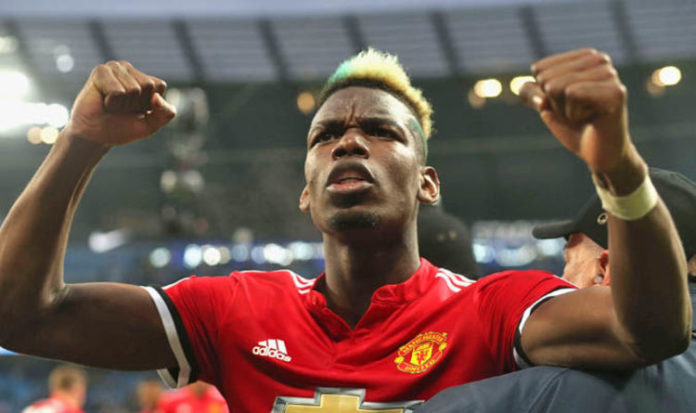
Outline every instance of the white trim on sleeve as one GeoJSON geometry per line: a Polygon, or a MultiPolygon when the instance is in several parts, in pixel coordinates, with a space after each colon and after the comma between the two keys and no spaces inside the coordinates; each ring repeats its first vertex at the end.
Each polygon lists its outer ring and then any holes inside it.
{"type": "Polygon", "coordinates": [[[159,369],[158,368],[157,373],[160,378],[169,388],[173,389],[178,388],[176,379],[174,377],[170,372],[169,370],[165,368],[166,369],[159,369]]]}
{"type": "MultiPolygon", "coordinates": [[[[518,333],[520,337],[531,313],[543,302],[551,298],[571,292],[576,291],[578,289],[570,288],[560,288],[562,289],[557,289],[543,296],[537,300],[526,309],[523,314],[518,325],[518,333]]],[[[516,345],[513,345],[513,354],[514,360],[518,367],[521,369],[533,367],[527,363],[518,350],[516,345]]]]}
{"type": "Polygon", "coordinates": [[[152,299],[157,309],[163,324],[171,350],[174,354],[178,364],[179,375],[176,380],[167,368],[158,370],[159,375],[167,385],[174,388],[182,387],[190,383],[191,367],[186,357],[171,313],[166,303],[155,288],[151,287],[141,287],[146,290],[152,299]]]}

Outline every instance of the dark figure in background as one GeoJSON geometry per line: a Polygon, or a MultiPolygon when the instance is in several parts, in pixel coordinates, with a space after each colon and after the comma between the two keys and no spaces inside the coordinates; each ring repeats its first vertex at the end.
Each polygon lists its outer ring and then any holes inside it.
{"type": "Polygon", "coordinates": [[[479,279],[479,269],[474,256],[471,235],[466,225],[460,219],[444,211],[441,201],[433,205],[425,204],[421,205],[418,216],[418,242],[420,255],[435,265],[465,276],[470,279],[479,279]]]}
{"type": "Polygon", "coordinates": [[[325,273],[312,281],[291,272],[236,272],[227,277],[190,277],[163,289],[111,283],[65,284],[63,262],[71,223],[83,192],[98,162],[113,147],[149,137],[173,118],[176,112],[164,99],[165,82],[140,72],[127,62],[110,62],[94,69],[72,107],[72,117],[36,174],[8,214],[0,229],[0,346],[22,353],[117,369],[159,369],[170,383],[183,386],[198,378],[217,386],[234,412],[304,412],[407,411],[446,388],[513,371],[527,363],[611,369],[645,366],[683,352],[689,345],[691,317],[684,252],[672,220],[647,176],[647,167],[632,142],[628,128],[626,91],[607,55],[584,49],[547,57],[531,66],[537,82],[523,89],[521,96],[534,107],[556,139],[586,163],[603,197],[614,205],[607,222],[610,233],[612,286],[577,290],[572,284],[543,271],[506,271],[474,282],[419,258],[416,219],[420,204],[437,202],[440,187],[437,172],[427,164],[427,140],[431,134],[430,106],[393,57],[369,50],[342,64],[330,78],[306,137],[305,183],[298,204],[322,233],[326,262],[325,273]]]}
{"type": "MultiPolygon", "coordinates": [[[[696,322],[693,323],[691,345],[686,352],[652,366],[620,373],[593,372],[551,367],[534,367],[517,372],[445,390],[420,407],[416,412],[449,413],[471,412],[494,413],[521,412],[549,413],[558,412],[578,413],[585,412],[646,413],[696,412],[696,322]]],[[[563,237],[568,241],[565,251],[566,266],[563,277],[583,288],[611,285],[611,272],[609,262],[607,218],[598,198],[593,196],[574,219],[555,223],[539,225],[533,231],[534,236],[541,239],[563,237]]],[[[688,263],[689,279],[692,307],[696,307],[696,183],[678,173],[651,168],[651,178],[672,216],[681,237],[688,263]]]]}

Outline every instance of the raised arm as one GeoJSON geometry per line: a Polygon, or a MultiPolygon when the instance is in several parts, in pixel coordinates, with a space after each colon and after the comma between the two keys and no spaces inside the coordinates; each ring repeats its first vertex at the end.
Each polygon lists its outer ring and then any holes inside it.
{"type": "Polygon", "coordinates": [[[167,86],[162,80],[141,73],[126,62],[110,62],[95,68],[75,101],[69,122],[45,160],[9,212],[0,230],[0,346],[22,353],[65,360],[93,366],[126,369],[151,369],[176,365],[155,306],[143,288],[123,284],[97,283],[66,285],[63,280],[63,264],[71,223],[83,192],[98,162],[112,146],[128,143],[152,135],[175,116],[174,108],[161,97],[167,86]]]}
{"type": "MultiPolygon", "coordinates": [[[[522,346],[530,360],[536,364],[607,368],[640,366],[652,363],[684,351],[690,342],[691,309],[688,291],[686,260],[678,235],[668,211],[660,199],[657,204],[645,215],[637,219],[623,219],[608,211],[609,246],[612,287],[594,287],[563,295],[541,305],[529,318],[522,335],[522,346]]],[[[647,167],[631,141],[627,125],[626,90],[607,56],[592,49],[582,49],[550,57],[537,62],[531,67],[537,81],[524,86],[522,97],[539,111],[542,120],[561,143],[587,163],[596,184],[614,196],[622,197],[633,193],[646,177],[647,167]]]]}

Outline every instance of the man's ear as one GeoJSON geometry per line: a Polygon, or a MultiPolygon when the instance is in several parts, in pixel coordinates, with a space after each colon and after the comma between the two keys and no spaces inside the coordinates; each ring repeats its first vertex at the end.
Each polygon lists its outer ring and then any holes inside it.
{"type": "Polygon", "coordinates": [[[305,186],[302,191],[299,200],[299,209],[303,212],[308,212],[310,207],[309,198],[309,193],[308,188],[309,187],[305,186]]]}
{"type": "Polygon", "coordinates": [[[418,193],[418,200],[423,203],[430,204],[434,204],[439,200],[440,194],[440,185],[439,178],[435,169],[429,166],[421,167],[420,185],[418,193]]]}
{"type": "Polygon", "coordinates": [[[610,285],[610,278],[609,255],[609,250],[603,250],[598,258],[598,264],[599,272],[603,277],[603,281],[602,279],[601,285],[608,286],[610,285]]]}

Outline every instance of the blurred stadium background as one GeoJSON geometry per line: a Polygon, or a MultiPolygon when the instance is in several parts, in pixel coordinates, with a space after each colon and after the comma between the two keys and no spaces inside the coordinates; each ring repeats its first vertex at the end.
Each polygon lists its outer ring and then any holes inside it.
{"type": "MultiPolygon", "coordinates": [[[[470,225],[475,255],[483,274],[505,268],[542,268],[561,273],[563,241],[533,241],[529,231],[535,222],[566,216],[577,210],[593,190],[585,167],[559,146],[532,112],[516,103],[515,89],[533,61],[548,54],[588,46],[610,53],[628,87],[631,129],[638,148],[651,165],[677,170],[696,179],[696,104],[696,2],[671,0],[662,2],[623,0],[601,1],[445,0],[319,1],[167,1],[98,3],[6,0],[0,3],[0,194],[0,220],[5,215],[67,121],[72,100],[94,65],[110,59],[128,60],[143,71],[168,80],[168,98],[177,105],[180,115],[174,124],[147,141],[112,150],[97,171],[75,220],[65,271],[68,282],[102,280],[164,285],[189,274],[224,274],[236,269],[289,267],[308,276],[318,275],[324,263],[319,234],[296,206],[302,185],[306,131],[321,83],[343,59],[368,46],[396,53],[434,105],[436,134],[430,145],[430,163],[440,171],[445,209],[470,225]]],[[[17,411],[29,401],[45,396],[45,379],[52,362],[5,353],[0,358],[0,412],[17,411]]],[[[92,369],[87,411],[134,411],[134,383],[152,373],[116,373],[92,369]]]]}

